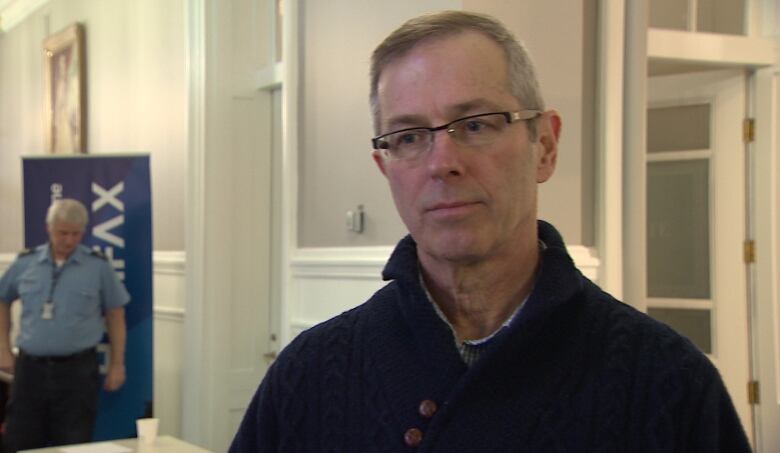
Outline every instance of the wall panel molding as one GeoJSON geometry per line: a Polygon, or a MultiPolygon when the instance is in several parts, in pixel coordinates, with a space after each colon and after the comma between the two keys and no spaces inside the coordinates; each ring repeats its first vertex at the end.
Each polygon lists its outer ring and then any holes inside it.
{"type": "Polygon", "coordinates": [[[186,269],[185,263],[186,261],[186,253],[183,251],[154,251],[153,256],[154,274],[177,275],[184,276],[186,269]]]}
{"type": "Polygon", "coordinates": [[[154,317],[155,321],[164,321],[182,323],[184,322],[185,314],[185,309],[176,307],[156,306],[154,309],[154,317]]]}
{"type": "MultiPolygon", "coordinates": [[[[292,287],[291,302],[288,308],[289,318],[288,327],[291,339],[301,332],[344,311],[361,304],[385,283],[381,278],[381,272],[393,249],[389,246],[366,247],[300,248],[292,254],[291,265],[292,287]]],[[[575,263],[585,276],[594,281],[598,280],[601,263],[595,248],[577,245],[566,248],[575,263]]]]}
{"type": "Polygon", "coordinates": [[[15,258],[17,254],[9,253],[0,253],[0,274],[4,272],[11,264],[15,258]]]}

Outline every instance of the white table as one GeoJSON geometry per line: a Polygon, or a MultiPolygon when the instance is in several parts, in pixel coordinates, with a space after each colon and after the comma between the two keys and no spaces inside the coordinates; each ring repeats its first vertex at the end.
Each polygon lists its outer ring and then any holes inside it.
{"type": "Polygon", "coordinates": [[[25,450],[26,453],[61,453],[68,452],[77,453],[80,451],[84,453],[92,453],[109,452],[112,445],[117,445],[128,448],[133,452],[146,453],[211,453],[210,451],[196,446],[170,436],[159,436],[153,444],[148,445],[140,442],[137,438],[64,446],[52,447],[30,450],[25,450]]]}

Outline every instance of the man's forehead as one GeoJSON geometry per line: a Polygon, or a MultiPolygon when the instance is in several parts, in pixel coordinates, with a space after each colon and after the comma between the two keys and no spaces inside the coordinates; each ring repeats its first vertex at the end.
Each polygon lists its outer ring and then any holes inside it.
{"type": "MultiPolygon", "coordinates": [[[[455,119],[459,117],[472,114],[499,111],[508,108],[506,104],[495,100],[484,98],[475,98],[462,101],[455,101],[441,109],[443,114],[450,119],[455,119]]],[[[425,112],[397,112],[387,111],[388,115],[384,115],[383,124],[387,125],[424,124],[430,120],[425,112]]]]}
{"type": "Polygon", "coordinates": [[[459,114],[509,108],[508,102],[515,104],[509,80],[508,67],[503,50],[494,42],[480,33],[464,32],[422,42],[387,64],[383,70],[378,81],[377,93],[381,116],[380,122],[385,125],[405,120],[411,115],[427,114],[426,110],[434,110],[448,117],[459,114]]]}
{"type": "Polygon", "coordinates": [[[51,225],[51,229],[58,232],[82,232],[85,230],[84,226],[78,224],[63,222],[55,222],[51,225]]]}

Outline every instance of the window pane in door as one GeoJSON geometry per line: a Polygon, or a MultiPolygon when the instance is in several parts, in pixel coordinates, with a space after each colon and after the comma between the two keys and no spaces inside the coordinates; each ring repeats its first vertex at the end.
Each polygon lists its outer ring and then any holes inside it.
{"type": "Polygon", "coordinates": [[[649,2],[649,26],[653,28],[670,29],[688,31],[688,2],[679,0],[654,0],[649,2]]]}
{"type": "Polygon", "coordinates": [[[691,309],[655,308],[648,308],[648,314],[654,318],[668,325],[691,340],[701,351],[707,354],[712,354],[711,329],[711,311],[707,309],[703,310],[691,309]]]}
{"type": "Polygon", "coordinates": [[[698,0],[697,9],[697,31],[702,32],[741,35],[745,35],[744,24],[746,2],[741,0],[698,0]]]}
{"type": "Polygon", "coordinates": [[[647,297],[710,299],[709,194],[709,160],[703,159],[682,161],[654,162],[648,163],[647,186],[647,297]]]}
{"type": "Polygon", "coordinates": [[[710,149],[710,104],[704,104],[692,105],[678,106],[648,109],[647,116],[647,139],[648,153],[660,152],[710,149]]]}

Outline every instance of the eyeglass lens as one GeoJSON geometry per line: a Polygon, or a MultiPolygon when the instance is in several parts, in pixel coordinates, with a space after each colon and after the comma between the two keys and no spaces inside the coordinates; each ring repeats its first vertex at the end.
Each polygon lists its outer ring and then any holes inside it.
{"type": "Polygon", "coordinates": [[[505,114],[501,113],[491,113],[457,120],[440,129],[432,130],[427,128],[411,129],[390,134],[382,138],[384,151],[393,159],[408,159],[427,151],[432,145],[435,133],[439,130],[445,130],[453,140],[462,145],[472,147],[482,146],[492,143],[505,128],[508,124],[505,114]]]}

